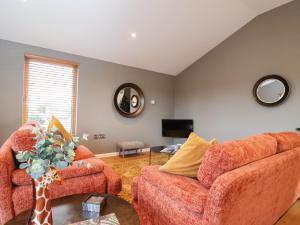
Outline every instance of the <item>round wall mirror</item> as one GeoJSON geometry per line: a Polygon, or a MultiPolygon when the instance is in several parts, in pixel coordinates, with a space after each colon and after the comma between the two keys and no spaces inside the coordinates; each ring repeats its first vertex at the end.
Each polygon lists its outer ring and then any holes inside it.
{"type": "Polygon", "coordinates": [[[283,77],[276,75],[269,75],[264,77],[257,81],[254,87],[253,92],[254,95],[258,103],[259,103],[266,106],[273,106],[277,105],[281,103],[288,97],[289,91],[289,87],[288,83],[283,77]]]}
{"type": "Polygon", "coordinates": [[[135,117],[137,116],[143,111],[144,107],[144,96],[142,90],[136,85],[132,83],[126,83],[122,85],[116,90],[114,97],[114,104],[118,112],[122,115],[126,117],[135,117]]]}

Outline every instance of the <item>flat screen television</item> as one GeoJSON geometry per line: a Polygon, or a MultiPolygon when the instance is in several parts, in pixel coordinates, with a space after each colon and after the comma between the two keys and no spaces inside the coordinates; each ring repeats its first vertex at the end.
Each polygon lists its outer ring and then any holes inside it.
{"type": "Polygon", "coordinates": [[[163,119],[162,122],[162,136],[164,137],[183,138],[187,138],[192,131],[193,133],[193,120],[185,120],[179,119],[181,120],[167,119],[163,119]]]}

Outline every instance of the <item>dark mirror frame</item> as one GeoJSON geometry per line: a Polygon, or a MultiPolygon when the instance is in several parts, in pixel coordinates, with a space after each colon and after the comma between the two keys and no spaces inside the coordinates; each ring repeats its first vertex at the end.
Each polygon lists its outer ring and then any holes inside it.
{"type": "Polygon", "coordinates": [[[139,115],[143,112],[145,105],[145,100],[144,95],[140,87],[135,84],[131,83],[125,83],[120,86],[119,86],[114,95],[114,104],[117,111],[122,115],[129,118],[137,117],[139,115]],[[135,112],[131,113],[127,113],[121,110],[119,107],[117,100],[118,95],[121,90],[128,87],[131,88],[135,89],[138,94],[140,98],[138,100],[139,107],[135,112]]]}
{"type": "Polygon", "coordinates": [[[253,90],[253,94],[257,102],[262,105],[271,107],[274,106],[281,104],[282,102],[286,100],[289,95],[290,89],[289,90],[289,85],[287,81],[287,80],[282,77],[278,75],[267,75],[258,80],[254,86],[253,90]],[[282,82],[285,88],[285,92],[281,99],[273,103],[268,103],[264,102],[259,98],[257,94],[257,90],[260,84],[266,80],[268,80],[269,79],[274,79],[278,80],[282,82]]]}

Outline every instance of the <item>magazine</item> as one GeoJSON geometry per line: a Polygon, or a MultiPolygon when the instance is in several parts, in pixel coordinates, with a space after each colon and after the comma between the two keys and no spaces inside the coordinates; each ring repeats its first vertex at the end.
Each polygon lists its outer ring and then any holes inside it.
{"type": "Polygon", "coordinates": [[[91,219],[83,221],[70,224],[68,225],[120,225],[120,224],[115,214],[116,213],[112,213],[110,214],[96,218],[91,219]]]}

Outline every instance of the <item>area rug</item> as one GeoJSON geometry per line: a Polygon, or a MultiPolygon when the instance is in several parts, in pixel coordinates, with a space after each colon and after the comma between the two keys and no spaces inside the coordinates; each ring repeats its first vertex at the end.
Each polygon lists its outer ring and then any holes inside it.
{"type": "MultiPolygon", "coordinates": [[[[131,202],[131,185],[133,177],[138,176],[142,168],[149,165],[149,153],[142,153],[142,154],[135,156],[128,156],[124,158],[118,157],[120,156],[105,158],[100,158],[107,163],[121,176],[122,180],[122,190],[119,196],[125,200],[129,202],[131,202]]],[[[151,165],[163,165],[168,159],[167,155],[162,154],[158,153],[152,153],[151,160],[152,158],[151,165]]]]}

